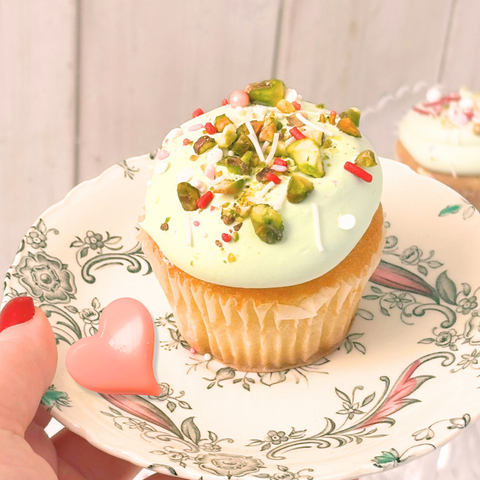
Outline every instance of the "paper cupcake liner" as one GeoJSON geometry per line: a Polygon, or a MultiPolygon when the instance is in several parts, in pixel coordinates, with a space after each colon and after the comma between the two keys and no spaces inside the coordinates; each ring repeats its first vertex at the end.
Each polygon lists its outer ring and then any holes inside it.
{"type": "Polygon", "coordinates": [[[337,348],[344,340],[349,330],[366,283],[379,263],[384,241],[380,242],[379,249],[370,257],[370,263],[363,268],[359,277],[353,275],[306,298],[300,298],[285,305],[279,300],[257,305],[251,298],[240,303],[227,292],[212,292],[209,284],[179,272],[159,251],[155,243],[143,230],[139,236],[145,254],[173,310],[179,330],[184,339],[200,353],[208,353],[224,364],[242,371],[267,372],[297,367],[313,363],[337,348]]]}

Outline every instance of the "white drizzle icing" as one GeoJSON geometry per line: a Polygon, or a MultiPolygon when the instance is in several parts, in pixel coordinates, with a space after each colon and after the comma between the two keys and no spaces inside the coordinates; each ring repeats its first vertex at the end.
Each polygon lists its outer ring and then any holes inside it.
{"type": "Polygon", "coordinates": [[[257,199],[259,198],[263,198],[268,191],[272,189],[275,185],[276,184],[272,181],[270,181],[267,185],[262,188],[256,195],[257,199]]]}

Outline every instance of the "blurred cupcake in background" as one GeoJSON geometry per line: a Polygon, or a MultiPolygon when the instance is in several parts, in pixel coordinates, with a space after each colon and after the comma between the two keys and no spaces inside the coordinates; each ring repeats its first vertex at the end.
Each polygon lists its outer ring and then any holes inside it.
{"type": "Polygon", "coordinates": [[[396,146],[396,158],[406,164],[418,173],[438,180],[457,191],[475,206],[480,209],[480,93],[473,93],[466,89],[444,95],[436,85],[427,91],[425,102],[415,105],[404,117],[399,126],[399,139],[396,146]]]}

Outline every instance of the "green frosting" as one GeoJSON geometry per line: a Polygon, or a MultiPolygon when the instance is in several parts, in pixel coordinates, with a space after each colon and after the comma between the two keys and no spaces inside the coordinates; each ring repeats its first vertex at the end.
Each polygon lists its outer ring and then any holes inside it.
{"type": "MultiPolygon", "coordinates": [[[[152,160],[153,175],[146,194],[145,218],[141,226],[155,241],[169,261],[192,276],[211,283],[240,288],[267,288],[289,286],[304,283],[325,274],[341,262],[357,244],[367,229],[379,205],[382,189],[382,171],[379,165],[364,169],[373,176],[372,183],[367,183],[344,169],[345,161],[353,162],[363,150],[374,150],[365,137],[357,138],[342,132],[334,125],[319,123],[320,112],[329,115],[327,110],[320,110],[311,104],[302,101],[302,112],[308,113],[308,120],[332,132],[330,147],[321,149],[325,175],[320,178],[305,175],[315,187],[303,202],[293,204],[282,200],[285,196],[290,174],[277,173],[282,182],[270,189],[260,201],[277,208],[283,220],[283,238],[275,244],[266,244],[256,235],[250,218],[246,218],[237,236],[232,224],[227,226],[221,219],[221,205],[235,202],[234,195],[217,194],[206,209],[185,212],[177,196],[177,183],[201,181],[209,188],[212,182],[205,176],[201,166],[207,164],[209,152],[204,153],[192,162],[193,145],[198,138],[206,134],[204,128],[196,129],[198,125],[213,124],[216,117],[224,113],[237,127],[246,121],[262,120],[267,113],[274,112],[285,127],[285,141],[290,136],[286,118],[276,108],[251,106],[241,109],[226,105],[189,121],[168,135],[156,159],[152,160]],[[346,230],[339,227],[339,219],[344,215],[354,215],[354,227],[346,230]],[[318,213],[321,249],[315,222],[315,209],[318,213]],[[231,234],[232,240],[226,243],[222,238],[223,233],[231,234]],[[170,155],[164,160],[159,160],[166,152],[170,155]],[[187,137],[192,143],[183,145],[187,137]],[[168,230],[164,225],[168,217],[168,230]],[[167,163],[169,168],[161,173],[167,163]]],[[[249,186],[247,191],[258,192],[266,184],[259,184],[254,177],[244,183],[249,186]]],[[[226,178],[239,179],[244,177],[228,172],[227,167],[216,165],[217,172],[221,170],[226,178]]],[[[296,169],[292,160],[288,160],[290,173],[304,175],[296,169]]],[[[309,127],[298,127],[306,133],[313,130],[309,127]]],[[[213,139],[222,134],[213,134],[213,139]]]]}

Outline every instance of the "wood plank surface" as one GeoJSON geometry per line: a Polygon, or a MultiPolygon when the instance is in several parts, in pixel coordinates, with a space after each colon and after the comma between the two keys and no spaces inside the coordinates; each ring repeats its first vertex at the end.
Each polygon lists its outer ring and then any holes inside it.
{"type": "Polygon", "coordinates": [[[454,90],[464,86],[480,93],[480,30],[479,26],[480,18],[480,2],[477,0],[456,0],[452,14],[451,28],[445,50],[443,66],[440,79],[439,80],[446,90],[454,90]]]}
{"type": "Polygon", "coordinates": [[[206,111],[216,106],[236,88],[243,88],[249,82],[269,78],[272,74],[279,0],[253,0],[239,2],[231,0],[178,0],[174,2],[167,0],[101,0],[83,0],[82,5],[81,35],[80,118],[80,180],[91,178],[112,164],[128,157],[148,152],[158,147],[170,129],[191,118],[191,113],[199,106],[206,111]]]}
{"type": "Polygon", "coordinates": [[[285,0],[277,75],[295,88],[306,98],[316,102],[324,102],[333,109],[343,109],[353,105],[363,108],[376,104],[384,94],[396,92],[399,87],[406,84],[412,86],[420,80],[434,83],[437,79],[448,22],[452,0],[405,0],[401,2],[390,2],[378,0],[338,0],[334,2],[319,2],[315,0],[285,0]]]}
{"type": "Polygon", "coordinates": [[[33,222],[45,209],[62,198],[73,185],[74,172],[75,126],[74,100],[75,96],[75,64],[76,0],[0,0],[0,234],[0,277],[2,278],[12,260],[22,237],[33,222]]]}

